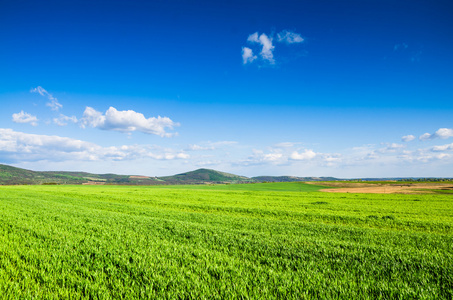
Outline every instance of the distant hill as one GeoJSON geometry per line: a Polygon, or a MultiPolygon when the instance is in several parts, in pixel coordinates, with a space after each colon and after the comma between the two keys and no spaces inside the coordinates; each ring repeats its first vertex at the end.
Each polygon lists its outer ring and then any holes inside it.
{"type": "Polygon", "coordinates": [[[307,181],[329,181],[338,179],[331,177],[305,177],[283,176],[261,176],[250,178],[229,173],[204,168],[171,176],[157,177],[153,177],[133,175],[101,174],[94,174],[85,172],[47,171],[33,171],[0,164],[0,185],[31,184],[95,184],[99,185],[104,184],[143,185],[187,184],[222,183],[238,183],[261,182],[284,182],[307,181]]]}
{"type": "Polygon", "coordinates": [[[171,176],[159,177],[154,177],[131,175],[103,174],[95,174],[83,172],[47,171],[33,171],[0,164],[0,185],[31,184],[111,184],[136,185],[189,184],[218,183],[232,183],[255,182],[249,178],[219,171],[207,169],[201,169],[171,176]]]}
{"type": "Polygon", "coordinates": [[[0,164],[0,185],[35,184],[133,184],[159,184],[161,181],[153,177],[135,176],[111,174],[95,174],[83,172],[44,171],[44,172],[27,170],[6,165],[0,164]]]}
{"type": "Polygon", "coordinates": [[[254,182],[250,178],[246,177],[218,171],[209,169],[197,169],[199,170],[192,171],[171,176],[159,177],[159,179],[169,183],[189,183],[204,183],[208,182],[215,183],[231,183],[250,182],[254,182]]]}
{"type": "Polygon", "coordinates": [[[33,171],[0,164],[0,185],[31,184],[94,184],[98,185],[107,184],[134,185],[157,185],[180,184],[228,183],[274,182],[318,181],[332,181],[340,179],[332,177],[306,177],[284,176],[259,176],[251,178],[204,168],[171,176],[155,177],[132,175],[104,174],[95,174],[84,172],[44,171],[33,171]]]}

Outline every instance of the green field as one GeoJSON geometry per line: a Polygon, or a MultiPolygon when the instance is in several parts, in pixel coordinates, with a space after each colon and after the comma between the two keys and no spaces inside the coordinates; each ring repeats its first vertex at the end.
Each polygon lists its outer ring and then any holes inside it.
{"type": "Polygon", "coordinates": [[[318,191],[321,189],[331,188],[324,186],[304,183],[302,182],[283,182],[279,183],[259,183],[237,184],[211,184],[189,185],[172,185],[168,186],[164,185],[152,187],[154,188],[171,189],[181,189],[204,190],[213,190],[246,191],[286,191],[313,192],[318,191]]]}
{"type": "Polygon", "coordinates": [[[170,299],[302,299],[333,298],[358,299],[453,299],[453,196],[440,194],[420,195],[323,193],[315,191],[320,187],[289,183],[183,187],[69,186],[0,186],[0,294],[2,299],[129,299],[133,298],[170,299]]]}

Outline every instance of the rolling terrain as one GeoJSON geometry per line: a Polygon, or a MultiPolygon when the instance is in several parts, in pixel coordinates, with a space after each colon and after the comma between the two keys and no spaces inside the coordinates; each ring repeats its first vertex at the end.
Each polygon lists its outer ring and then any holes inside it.
{"type": "Polygon", "coordinates": [[[170,176],[157,177],[137,175],[99,174],[84,172],[52,171],[33,171],[2,164],[0,164],[0,185],[17,185],[21,184],[32,185],[72,184],[93,185],[178,185],[223,184],[264,183],[274,183],[309,182],[336,187],[343,187],[355,184],[361,186],[381,184],[390,185],[412,184],[415,182],[434,182],[449,183],[453,182],[451,178],[402,178],[350,179],[340,179],[332,177],[307,177],[285,176],[265,176],[247,177],[209,169],[200,169],[170,176]]]}
{"type": "Polygon", "coordinates": [[[10,166],[2,164],[0,164],[0,185],[8,185],[27,184],[31,185],[40,184],[83,184],[102,185],[106,184],[129,185],[168,185],[218,183],[242,183],[265,182],[287,182],[306,181],[335,180],[335,178],[329,177],[315,178],[317,177],[304,177],[282,176],[277,177],[269,176],[265,176],[249,178],[247,177],[209,169],[200,169],[171,176],[157,177],[134,175],[100,174],[95,174],[84,172],[50,171],[33,171],[10,166]]]}

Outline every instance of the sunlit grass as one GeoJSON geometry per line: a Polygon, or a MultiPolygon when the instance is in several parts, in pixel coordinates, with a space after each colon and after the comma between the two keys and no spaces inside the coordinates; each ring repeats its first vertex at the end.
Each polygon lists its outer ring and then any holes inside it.
{"type": "Polygon", "coordinates": [[[415,298],[448,299],[453,296],[453,198],[449,195],[338,194],[299,191],[295,185],[280,184],[282,188],[295,188],[291,191],[261,191],[258,184],[242,185],[247,191],[233,186],[199,186],[190,188],[102,186],[13,186],[0,188],[0,294],[10,298],[101,298],[105,299],[132,298],[339,298],[415,298]]]}

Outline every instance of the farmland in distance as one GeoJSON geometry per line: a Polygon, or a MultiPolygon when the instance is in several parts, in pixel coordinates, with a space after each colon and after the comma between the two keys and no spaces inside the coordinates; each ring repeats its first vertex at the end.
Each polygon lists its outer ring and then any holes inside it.
{"type": "Polygon", "coordinates": [[[453,197],[449,194],[426,194],[422,195],[329,193],[317,192],[322,186],[287,183],[208,186],[147,187],[141,186],[0,186],[0,294],[10,298],[100,298],[104,299],[155,298],[207,298],[211,299],[246,298],[308,298],[336,298],[353,299],[400,298],[451,299],[453,295],[453,197]]]}

